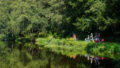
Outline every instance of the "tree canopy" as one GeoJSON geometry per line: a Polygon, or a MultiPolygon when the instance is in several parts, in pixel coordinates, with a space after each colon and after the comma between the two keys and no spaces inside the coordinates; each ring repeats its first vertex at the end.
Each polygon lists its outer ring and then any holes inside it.
{"type": "Polygon", "coordinates": [[[118,0],[0,0],[0,34],[10,37],[14,37],[26,34],[33,33],[41,32],[45,32],[46,34],[51,33],[64,36],[69,36],[70,33],[75,32],[79,34],[85,33],[96,32],[100,32],[106,34],[108,34],[108,32],[111,32],[112,35],[119,35],[120,33],[119,29],[120,29],[120,7],[120,1],[118,0]]]}

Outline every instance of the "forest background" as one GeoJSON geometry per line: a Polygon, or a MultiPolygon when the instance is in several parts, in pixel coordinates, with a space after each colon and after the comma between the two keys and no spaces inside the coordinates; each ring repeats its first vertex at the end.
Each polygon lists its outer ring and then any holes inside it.
{"type": "Polygon", "coordinates": [[[86,36],[92,32],[93,33],[97,33],[95,32],[101,33],[101,35],[106,41],[113,42],[119,42],[120,34],[120,0],[0,0],[0,39],[5,40],[14,40],[19,37],[30,37],[31,39],[31,36],[36,37],[45,37],[49,35],[51,35],[55,37],[65,38],[66,37],[71,37],[74,32],[80,40],[83,40],[86,36]]]}

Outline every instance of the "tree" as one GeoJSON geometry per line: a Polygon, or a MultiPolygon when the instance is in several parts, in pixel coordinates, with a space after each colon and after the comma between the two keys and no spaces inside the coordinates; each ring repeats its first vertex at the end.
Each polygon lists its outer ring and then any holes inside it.
{"type": "Polygon", "coordinates": [[[64,26],[68,26],[66,27],[65,28],[65,29],[68,34],[72,32],[70,31],[77,31],[75,32],[80,34],[84,33],[97,32],[103,32],[103,34],[106,30],[106,32],[111,31],[111,29],[115,31],[119,26],[112,26],[117,24],[119,24],[119,17],[120,19],[118,12],[119,14],[119,7],[118,9],[119,5],[118,6],[119,1],[117,0],[116,1],[110,0],[111,1],[105,0],[65,0],[66,7],[66,11],[64,20],[65,22],[64,26]],[[113,12],[114,10],[114,14],[113,12]],[[110,10],[111,9],[113,10],[110,10]]]}
{"type": "Polygon", "coordinates": [[[58,0],[43,0],[45,1],[41,0],[0,0],[0,6],[1,4],[0,9],[3,9],[1,10],[0,10],[1,14],[0,12],[1,20],[0,18],[1,33],[3,33],[7,35],[17,36],[27,34],[29,33],[44,32],[46,31],[46,29],[51,27],[51,31],[54,27],[58,28],[57,27],[61,22],[62,18],[62,14],[61,16],[60,13],[58,9],[58,7],[59,9],[61,4],[62,6],[63,2],[61,0],[57,1],[58,0]],[[3,23],[5,24],[2,24],[3,23]]]}

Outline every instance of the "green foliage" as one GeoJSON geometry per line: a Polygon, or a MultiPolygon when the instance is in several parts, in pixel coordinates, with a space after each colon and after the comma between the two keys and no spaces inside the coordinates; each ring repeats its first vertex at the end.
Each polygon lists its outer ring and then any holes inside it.
{"type": "Polygon", "coordinates": [[[36,60],[36,56],[30,55],[32,54],[27,51],[28,50],[21,49],[23,50],[20,50],[16,48],[12,49],[8,47],[6,43],[8,42],[1,42],[0,40],[0,62],[1,60],[0,65],[2,68],[17,68],[15,67],[20,68],[35,68],[33,67],[37,68],[44,67],[46,66],[48,62],[47,58],[46,57],[46,55],[45,51],[41,56],[41,58],[37,58],[36,60]],[[43,56],[44,54],[45,56],[43,56]],[[45,60],[44,58],[46,58],[45,60]]]}
{"type": "MultiPolygon", "coordinates": [[[[79,33],[81,32],[82,33],[98,32],[105,33],[103,34],[108,34],[108,32],[115,33],[113,32],[118,32],[120,31],[116,29],[119,29],[120,24],[118,24],[120,19],[118,18],[120,18],[119,13],[118,15],[119,12],[119,10],[118,10],[120,6],[120,5],[117,4],[120,3],[120,1],[119,0],[113,1],[114,0],[108,1],[110,0],[103,0],[105,1],[101,0],[66,0],[65,2],[66,4],[67,9],[66,7],[66,9],[64,21],[66,21],[62,24],[66,24],[64,26],[66,31],[64,31],[68,34],[72,32],[70,31],[73,31],[79,34],[79,35],[83,35],[79,33]],[[114,10],[114,14],[112,10],[112,8],[114,10]],[[117,16],[116,14],[117,14],[118,14],[117,16]]],[[[110,34],[113,35],[118,35],[116,34],[110,34]]]]}
{"type": "MultiPolygon", "coordinates": [[[[28,34],[32,33],[36,33],[36,34],[40,33],[40,32],[44,34],[43,36],[47,36],[47,34],[51,33],[56,37],[58,36],[63,37],[67,37],[69,36],[74,32],[78,34],[78,36],[84,35],[91,32],[97,32],[104,33],[104,35],[108,34],[109,31],[111,33],[110,36],[113,35],[117,35],[118,37],[120,33],[119,29],[120,25],[119,22],[120,18],[119,9],[120,5],[119,4],[120,1],[118,0],[113,1],[113,0],[90,0],[43,0],[20,0],[0,0],[0,34],[4,34],[8,40],[13,40],[18,37],[23,37],[28,34]]],[[[81,36],[80,38],[82,39],[81,36]]]]}
{"type": "Polygon", "coordinates": [[[102,56],[111,58],[116,59],[117,59],[120,54],[119,52],[120,52],[119,46],[120,44],[118,43],[93,43],[82,41],[77,41],[70,39],[72,38],[62,39],[57,39],[51,38],[49,41],[49,38],[38,38],[36,42],[36,44],[38,44],[41,48],[41,45],[44,45],[45,48],[49,48],[56,52],[61,53],[64,55],[66,55],[70,57],[74,56],[76,54],[85,55],[86,53],[91,54],[98,56],[102,56]]]}
{"type": "Polygon", "coordinates": [[[60,24],[62,19],[62,15],[60,13],[58,9],[63,3],[62,1],[50,0],[43,0],[45,1],[41,0],[40,1],[36,0],[31,0],[33,1],[27,0],[14,0],[16,1],[12,0],[8,1],[9,0],[0,0],[0,10],[1,8],[0,13],[1,18],[0,21],[0,33],[7,35],[12,35],[12,37],[15,36],[15,37],[20,35],[20,36],[25,34],[41,32],[46,32],[46,29],[51,28],[51,29],[55,27],[55,25],[57,29],[57,25],[59,25],[60,24]]]}
{"type": "Polygon", "coordinates": [[[90,53],[97,55],[99,55],[107,57],[114,58],[114,59],[118,58],[118,55],[120,55],[119,51],[120,51],[119,47],[120,48],[119,44],[120,45],[119,43],[101,43],[99,44],[89,44],[86,48],[86,50],[90,53]]]}
{"type": "Polygon", "coordinates": [[[0,34],[0,40],[2,40],[7,37],[3,34],[0,34]]]}

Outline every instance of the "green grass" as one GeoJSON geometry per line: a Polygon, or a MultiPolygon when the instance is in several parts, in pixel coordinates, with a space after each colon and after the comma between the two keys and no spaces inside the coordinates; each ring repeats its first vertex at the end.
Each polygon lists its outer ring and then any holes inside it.
{"type": "Polygon", "coordinates": [[[57,39],[50,37],[46,38],[40,38],[36,39],[36,45],[37,43],[39,47],[44,46],[42,47],[49,48],[52,50],[52,51],[63,54],[64,55],[68,55],[66,56],[73,57],[75,55],[80,55],[91,54],[97,56],[101,56],[110,58],[114,59],[118,59],[120,55],[120,44],[118,43],[104,43],[106,42],[102,43],[94,43],[83,41],[80,40],[76,41],[71,38],[61,39],[57,39]]]}

